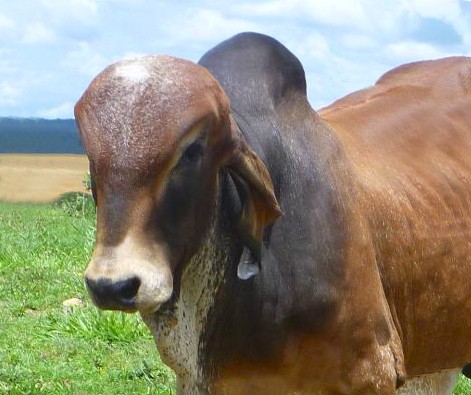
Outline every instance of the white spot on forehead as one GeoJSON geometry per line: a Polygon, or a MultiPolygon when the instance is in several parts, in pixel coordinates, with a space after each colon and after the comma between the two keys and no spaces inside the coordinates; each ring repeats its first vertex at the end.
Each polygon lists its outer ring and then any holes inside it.
{"type": "Polygon", "coordinates": [[[127,80],[134,83],[138,83],[146,81],[150,76],[150,74],[146,64],[144,61],[134,60],[135,61],[123,63],[116,66],[115,73],[117,76],[127,80]]]}

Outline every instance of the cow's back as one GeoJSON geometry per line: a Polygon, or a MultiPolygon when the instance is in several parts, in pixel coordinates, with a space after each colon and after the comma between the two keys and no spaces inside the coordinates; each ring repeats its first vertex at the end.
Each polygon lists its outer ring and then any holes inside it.
{"type": "MultiPolygon", "coordinates": [[[[453,158],[457,161],[471,145],[471,58],[456,58],[419,62],[399,67],[383,75],[373,87],[353,93],[321,110],[318,114],[336,129],[338,135],[348,141],[347,148],[353,148],[352,155],[357,150],[363,158],[353,157],[355,164],[362,166],[361,159],[367,162],[367,166],[381,169],[379,176],[385,173],[388,168],[392,172],[411,173],[411,166],[424,172],[431,172],[433,167],[440,164],[440,159],[446,162],[453,158]]],[[[471,160],[467,163],[460,163],[460,167],[471,165],[471,160]]]]}
{"type": "Polygon", "coordinates": [[[367,219],[375,245],[376,257],[388,301],[402,340],[408,374],[459,366],[470,358],[471,340],[468,335],[471,325],[471,272],[471,58],[455,58],[407,64],[387,73],[373,87],[351,94],[319,112],[320,116],[331,125],[342,142],[351,161],[359,191],[357,198],[367,219]]]}

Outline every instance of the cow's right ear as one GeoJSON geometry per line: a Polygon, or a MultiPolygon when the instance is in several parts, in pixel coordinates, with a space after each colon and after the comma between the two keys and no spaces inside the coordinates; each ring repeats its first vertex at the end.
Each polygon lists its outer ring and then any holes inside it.
{"type": "Polygon", "coordinates": [[[249,278],[257,271],[254,265],[259,266],[261,259],[261,245],[265,228],[282,214],[276,198],[271,178],[267,169],[262,161],[248,145],[242,135],[235,122],[231,116],[231,133],[234,149],[226,166],[228,175],[227,188],[228,198],[232,201],[228,204],[232,206],[232,221],[234,230],[246,249],[242,255],[238,273],[241,278],[249,278]]]}

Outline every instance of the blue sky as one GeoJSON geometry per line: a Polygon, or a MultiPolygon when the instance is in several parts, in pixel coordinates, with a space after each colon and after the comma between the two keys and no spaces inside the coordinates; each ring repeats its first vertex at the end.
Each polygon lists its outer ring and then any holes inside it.
{"type": "Polygon", "coordinates": [[[110,0],[0,0],[0,116],[26,116],[56,118],[71,118],[73,106],[93,77],[107,65],[121,59],[152,53],[164,53],[197,61],[203,53],[221,41],[241,31],[255,31],[272,35],[283,43],[299,57],[306,69],[309,99],[314,108],[320,108],[350,92],[373,84],[381,74],[398,65],[408,62],[454,55],[471,55],[471,0],[291,0],[227,1],[203,0],[194,1],[110,0]]]}

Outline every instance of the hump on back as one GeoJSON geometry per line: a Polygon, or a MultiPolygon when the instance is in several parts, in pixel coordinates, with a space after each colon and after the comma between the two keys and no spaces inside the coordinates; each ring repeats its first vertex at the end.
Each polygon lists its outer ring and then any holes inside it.
{"type": "Polygon", "coordinates": [[[214,75],[230,98],[234,108],[246,109],[251,112],[268,107],[276,107],[280,100],[293,93],[300,94],[306,97],[306,82],[304,69],[297,57],[278,41],[266,35],[248,32],[239,34],[221,43],[209,51],[200,59],[199,64],[205,67],[214,75]]]}

